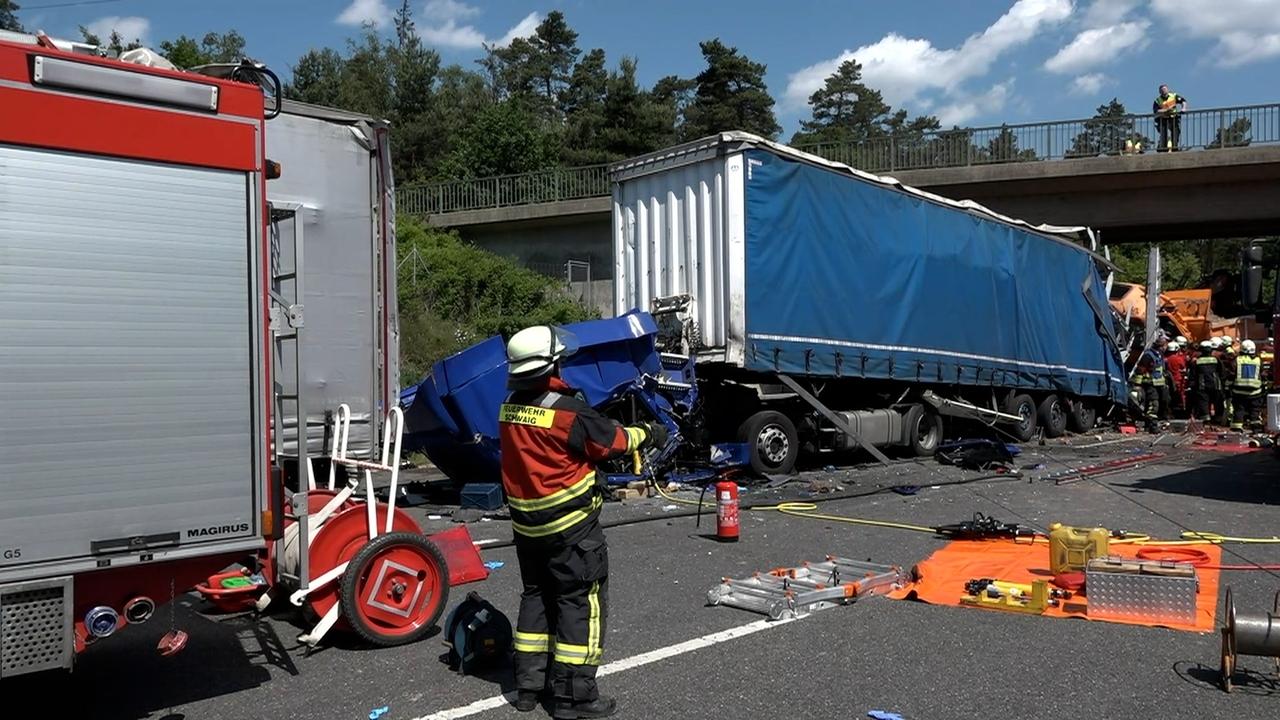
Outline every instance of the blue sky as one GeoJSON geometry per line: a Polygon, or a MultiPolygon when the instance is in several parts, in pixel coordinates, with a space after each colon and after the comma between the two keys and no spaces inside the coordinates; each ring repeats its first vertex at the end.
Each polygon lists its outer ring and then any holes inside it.
{"type": "MultiPolygon", "coordinates": [[[[1132,111],[1148,110],[1156,88],[1163,81],[1200,108],[1280,101],[1280,0],[901,0],[894,2],[863,0],[735,0],[412,0],[419,32],[446,60],[473,67],[482,42],[501,42],[526,33],[551,9],[564,12],[583,49],[604,47],[613,66],[624,55],[638,57],[641,82],[649,83],[666,74],[693,76],[702,67],[697,42],[716,36],[768,66],[768,84],[787,136],[807,114],[805,98],[842,59],[855,58],[865,66],[864,77],[896,107],[939,115],[945,124],[980,125],[1086,117],[1114,95],[1132,111]]],[[[105,34],[113,27],[151,44],[179,35],[235,28],[248,38],[249,54],[283,71],[309,48],[340,47],[368,21],[388,30],[391,11],[401,0],[80,0],[20,0],[23,23],[59,37],[72,37],[81,23],[105,34]]]]}

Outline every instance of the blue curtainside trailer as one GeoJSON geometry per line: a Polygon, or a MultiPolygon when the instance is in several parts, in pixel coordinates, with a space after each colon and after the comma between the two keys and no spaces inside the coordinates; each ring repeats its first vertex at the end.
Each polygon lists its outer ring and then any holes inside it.
{"type": "Polygon", "coordinates": [[[1085,228],[1033,226],[968,202],[952,201],[743,133],[728,133],[617,164],[612,168],[616,311],[644,309],[658,317],[660,347],[697,357],[710,438],[749,442],[757,470],[788,471],[802,446],[821,451],[900,445],[931,453],[943,436],[943,416],[961,416],[1000,424],[1016,439],[1089,429],[1099,412],[1126,401],[1127,389],[1104,284],[1106,262],[1091,250],[1092,234],[1085,228]]]}

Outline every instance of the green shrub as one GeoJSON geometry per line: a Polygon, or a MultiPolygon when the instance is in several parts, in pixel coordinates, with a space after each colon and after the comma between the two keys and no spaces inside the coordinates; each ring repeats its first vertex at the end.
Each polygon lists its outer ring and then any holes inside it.
{"type": "Polygon", "coordinates": [[[492,335],[508,336],[529,325],[571,323],[591,318],[593,314],[566,294],[557,281],[520,266],[515,262],[465,243],[453,233],[432,228],[411,217],[402,216],[397,220],[398,298],[400,325],[401,382],[406,385],[418,382],[429,370],[433,363],[492,335]]]}

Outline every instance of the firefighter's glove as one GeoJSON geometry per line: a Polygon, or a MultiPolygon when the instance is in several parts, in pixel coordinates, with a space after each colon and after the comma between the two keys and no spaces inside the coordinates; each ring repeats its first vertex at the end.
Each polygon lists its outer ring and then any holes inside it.
{"type": "Polygon", "coordinates": [[[653,447],[662,448],[666,446],[669,438],[669,432],[666,426],[658,422],[646,422],[641,425],[645,432],[647,437],[646,444],[653,447]]]}

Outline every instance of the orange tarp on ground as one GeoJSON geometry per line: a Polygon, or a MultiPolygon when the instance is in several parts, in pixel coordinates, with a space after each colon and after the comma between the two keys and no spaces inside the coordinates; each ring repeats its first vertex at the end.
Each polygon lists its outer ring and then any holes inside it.
{"type": "MultiPolygon", "coordinates": [[[[960,606],[966,581],[978,578],[992,578],[1015,583],[1029,583],[1037,579],[1053,580],[1049,565],[1048,542],[1041,540],[1033,543],[1009,540],[952,541],[916,566],[918,581],[889,595],[895,599],[913,599],[936,605],[960,606]]],[[[1169,627],[1173,629],[1206,632],[1214,631],[1220,570],[1198,567],[1197,619],[1194,626],[1123,620],[1106,620],[1128,624],[1169,627]]],[[[1087,595],[1075,594],[1057,607],[1047,608],[1045,616],[1086,618],[1087,595]]],[[[1110,546],[1110,554],[1128,558],[1134,558],[1139,548],[1160,549],[1169,546],[1118,544],[1110,546]]],[[[1221,549],[1211,543],[1177,546],[1181,549],[1193,548],[1208,554],[1210,565],[1217,566],[1221,561],[1221,549]]]]}

